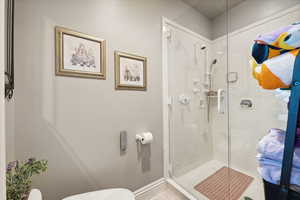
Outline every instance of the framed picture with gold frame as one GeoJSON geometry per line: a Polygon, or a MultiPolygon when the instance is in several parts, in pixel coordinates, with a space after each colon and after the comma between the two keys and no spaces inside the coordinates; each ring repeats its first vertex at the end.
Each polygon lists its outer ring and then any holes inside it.
{"type": "Polygon", "coordinates": [[[140,56],[127,53],[118,51],[115,51],[115,88],[118,90],[135,90],[146,91],[147,89],[147,58],[145,57],[140,56]]]}
{"type": "Polygon", "coordinates": [[[57,26],[55,29],[56,51],[56,75],[88,78],[105,79],[106,77],[106,41],[83,33],[77,32],[73,30],[62,27],[57,26]]]}

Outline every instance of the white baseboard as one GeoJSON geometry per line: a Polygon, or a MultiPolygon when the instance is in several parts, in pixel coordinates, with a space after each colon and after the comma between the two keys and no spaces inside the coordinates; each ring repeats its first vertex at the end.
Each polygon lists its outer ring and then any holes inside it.
{"type": "Polygon", "coordinates": [[[188,199],[191,200],[198,200],[195,197],[188,192],[181,186],[176,183],[176,182],[169,178],[164,180],[166,181],[165,182],[172,186],[172,187],[188,199]]]}
{"type": "Polygon", "coordinates": [[[151,197],[151,193],[155,193],[154,194],[160,190],[164,189],[164,187],[169,188],[171,188],[170,187],[180,195],[185,198],[189,200],[197,200],[196,198],[189,193],[182,187],[176,183],[176,182],[171,179],[167,178],[161,178],[135,191],[134,193],[136,197],[141,197],[145,195],[149,195],[149,192],[151,197]]]}
{"type": "Polygon", "coordinates": [[[166,179],[164,178],[160,178],[162,179],[159,179],[139,189],[135,191],[134,192],[135,196],[137,197],[147,192],[151,191],[151,190],[160,186],[166,183],[166,179]]]}

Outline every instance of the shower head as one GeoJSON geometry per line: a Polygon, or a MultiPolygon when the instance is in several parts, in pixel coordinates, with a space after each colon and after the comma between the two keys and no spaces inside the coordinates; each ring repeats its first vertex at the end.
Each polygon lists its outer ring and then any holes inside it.
{"type": "Polygon", "coordinates": [[[207,73],[212,74],[213,70],[213,66],[217,63],[217,59],[214,59],[211,64],[209,70],[209,72],[207,73]]]}
{"type": "Polygon", "coordinates": [[[206,49],[206,45],[201,45],[201,48],[199,49],[203,50],[206,49]]]}

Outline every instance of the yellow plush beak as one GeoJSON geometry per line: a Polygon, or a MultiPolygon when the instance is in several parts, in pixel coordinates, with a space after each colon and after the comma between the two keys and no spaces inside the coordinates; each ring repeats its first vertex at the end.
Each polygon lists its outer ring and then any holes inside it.
{"type": "Polygon", "coordinates": [[[285,39],[289,36],[289,33],[286,32],[284,33],[283,33],[278,37],[277,42],[279,47],[284,49],[291,50],[296,48],[291,46],[290,47],[287,43],[286,45],[285,39]]]}

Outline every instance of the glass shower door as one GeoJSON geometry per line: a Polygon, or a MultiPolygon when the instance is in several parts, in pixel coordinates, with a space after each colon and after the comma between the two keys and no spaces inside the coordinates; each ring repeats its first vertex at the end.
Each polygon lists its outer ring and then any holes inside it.
{"type": "MultiPolygon", "coordinates": [[[[163,27],[165,36],[164,37],[167,65],[168,115],[169,153],[168,174],[173,181],[195,197],[197,199],[205,199],[224,196],[229,199],[229,154],[227,95],[227,82],[225,78],[227,73],[227,41],[226,26],[219,29],[222,34],[222,38],[215,40],[214,36],[206,37],[171,21],[166,20],[163,27]],[[206,188],[207,185],[211,185],[211,188],[206,188]]],[[[226,15],[226,1],[220,1],[223,10],[219,12],[226,15]]]]}
{"type": "Polygon", "coordinates": [[[209,130],[208,121],[209,119],[207,101],[203,88],[204,80],[205,65],[206,61],[205,57],[208,56],[208,49],[210,49],[208,42],[186,32],[181,30],[180,28],[169,25],[172,35],[171,39],[169,41],[169,82],[169,96],[172,102],[169,108],[170,114],[170,126],[172,146],[173,171],[174,175],[180,175],[206,162],[212,155],[212,138],[208,135],[209,130]]]}

